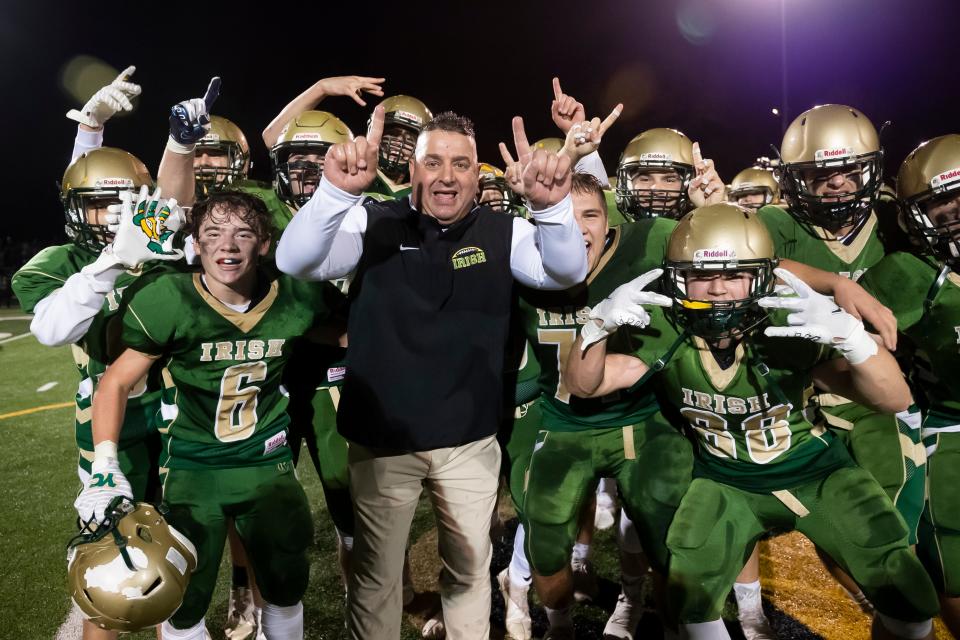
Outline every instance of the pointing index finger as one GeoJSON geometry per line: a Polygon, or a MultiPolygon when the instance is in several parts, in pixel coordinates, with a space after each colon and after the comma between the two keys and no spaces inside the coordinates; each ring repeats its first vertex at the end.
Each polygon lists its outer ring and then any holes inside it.
{"type": "Polygon", "coordinates": [[[518,161],[524,164],[529,160],[531,152],[522,117],[516,115],[512,121],[515,148],[518,155],[518,161]]]}
{"type": "Polygon", "coordinates": [[[385,115],[383,105],[378,105],[374,110],[373,116],[371,122],[366,138],[368,143],[378,149],[383,132],[385,115]]]}
{"type": "Polygon", "coordinates": [[[221,77],[216,76],[211,79],[203,99],[205,104],[208,115],[211,111],[213,105],[219,96],[221,85],[221,77]]]}
{"type": "Polygon", "coordinates": [[[136,66],[130,65],[119,74],[115,80],[115,82],[119,81],[124,83],[136,70],[136,66]]]}
{"type": "Polygon", "coordinates": [[[559,101],[563,95],[558,77],[554,77],[552,80],[554,94],[555,100],[559,101]]]}
{"type": "Polygon", "coordinates": [[[623,109],[623,103],[618,103],[611,113],[603,121],[600,126],[600,131],[601,135],[605,133],[608,128],[620,117],[623,109]]]}
{"type": "Polygon", "coordinates": [[[703,167],[703,158],[699,143],[700,142],[694,142],[692,146],[692,151],[694,163],[695,167],[700,171],[703,167]]]}

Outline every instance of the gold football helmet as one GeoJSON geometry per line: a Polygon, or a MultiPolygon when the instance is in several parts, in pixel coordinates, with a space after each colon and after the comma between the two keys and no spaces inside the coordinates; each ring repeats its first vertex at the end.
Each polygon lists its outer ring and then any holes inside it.
{"type": "Polygon", "coordinates": [[[210,192],[227,187],[247,178],[250,167],[250,151],[248,142],[241,129],[234,123],[226,118],[214,115],[210,119],[210,130],[195,146],[195,156],[199,158],[205,155],[224,159],[210,164],[194,164],[195,185],[198,197],[208,196],[210,192]]]}
{"type": "Polygon", "coordinates": [[[148,503],[135,503],[121,496],[110,503],[106,511],[106,518],[92,531],[87,527],[70,542],[68,550],[68,577],[72,598],[86,618],[101,628],[126,632],[142,630],[159,624],[171,616],[180,606],[191,575],[197,565],[197,553],[192,543],[167,523],[159,510],[148,503]]]}
{"type": "Polygon", "coordinates": [[[153,180],[146,166],[132,154],[116,148],[101,147],[83,154],[68,166],[60,184],[60,196],[65,212],[67,234],[75,244],[96,252],[100,251],[113,239],[106,225],[90,220],[91,210],[105,209],[107,205],[120,203],[120,192],[129,191],[136,194],[143,185],[153,188],[153,180]]]}
{"type": "Polygon", "coordinates": [[[353,135],[347,125],[334,115],[324,111],[306,111],[293,119],[283,128],[270,152],[274,178],[274,187],[280,199],[296,208],[303,206],[310,198],[319,183],[323,170],[324,157],[328,149],[335,144],[347,142],[353,139],[353,135]],[[316,155],[318,160],[306,160],[296,156],[291,162],[290,156],[316,155]]]}
{"type": "Polygon", "coordinates": [[[543,149],[545,152],[556,154],[562,150],[564,146],[564,140],[557,137],[547,137],[534,142],[531,146],[531,150],[543,149]]]}
{"type": "Polygon", "coordinates": [[[727,193],[729,201],[754,210],[779,201],[780,197],[779,185],[772,171],[756,167],[743,170],[737,174],[728,186],[727,193]],[[761,196],[752,202],[747,201],[750,196],[761,196]]]}
{"type": "Polygon", "coordinates": [[[756,302],[761,298],[772,294],[775,281],[773,270],[777,264],[773,243],[765,225],[754,212],[732,203],[719,203],[698,208],[688,213],[680,220],[669,239],[664,266],[665,289],[675,302],[671,310],[676,322],[692,334],[711,340],[743,336],[758,326],[768,315],[756,302]],[[726,301],[707,301],[690,299],[687,292],[686,282],[687,274],[700,271],[724,273],[749,271],[753,276],[749,296],[745,299],[726,301]]]}
{"type": "Polygon", "coordinates": [[[938,259],[952,265],[960,264],[960,160],[960,135],[948,134],[925,142],[909,154],[899,169],[897,184],[897,189],[907,230],[938,259]]]}
{"type": "Polygon", "coordinates": [[[506,181],[504,172],[497,167],[487,163],[479,163],[479,203],[489,205],[494,211],[506,213],[515,216],[523,216],[523,204],[521,198],[510,189],[506,181]]]}
{"type": "Polygon", "coordinates": [[[685,135],[675,129],[655,128],[646,131],[634,137],[625,148],[618,162],[616,196],[618,208],[625,217],[632,220],[658,216],[678,218],[689,209],[690,203],[687,191],[690,181],[695,176],[692,141],[685,135]],[[676,171],[678,189],[638,188],[634,186],[634,181],[640,173],[676,171]]]}
{"type": "Polygon", "coordinates": [[[883,155],[876,129],[865,115],[852,107],[829,104],[812,108],[798,116],[786,130],[780,150],[781,165],[777,168],[781,190],[792,214],[800,221],[832,230],[861,223],[869,216],[882,183],[883,155]],[[851,193],[815,193],[816,183],[836,174],[846,174],[858,185],[851,193]]]}
{"type": "Polygon", "coordinates": [[[417,138],[425,125],[433,118],[433,114],[423,102],[416,98],[404,95],[397,95],[384,100],[381,104],[384,108],[384,129],[379,148],[379,167],[387,176],[404,183],[409,180],[409,161],[415,150],[417,138]]]}

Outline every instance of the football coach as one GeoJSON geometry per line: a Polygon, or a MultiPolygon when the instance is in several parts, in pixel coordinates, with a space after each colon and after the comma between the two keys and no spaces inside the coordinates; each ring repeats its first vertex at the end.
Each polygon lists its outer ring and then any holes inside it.
{"type": "Polygon", "coordinates": [[[582,282],[587,272],[586,248],[574,217],[570,194],[571,164],[565,155],[530,149],[520,117],[513,122],[517,162],[501,143],[510,187],[524,197],[535,222],[503,215],[477,203],[479,176],[473,122],[452,112],[440,113],[421,130],[410,164],[411,197],[383,203],[362,196],[377,176],[377,155],[383,129],[384,109],[376,107],[367,136],[332,146],[326,154],[322,180],[312,198],[294,217],[277,247],[276,262],[280,270],[302,279],[331,280],[350,276],[347,367],[338,413],[338,430],[349,442],[349,473],[357,528],[347,597],[349,638],[388,640],[400,638],[402,569],[409,530],[423,486],[428,488],[437,520],[442,567],[440,586],[446,636],[452,640],[488,638],[491,598],[489,570],[492,548],[488,531],[497,496],[501,452],[495,438],[501,413],[503,363],[514,281],[534,288],[565,289],[582,282]]]}

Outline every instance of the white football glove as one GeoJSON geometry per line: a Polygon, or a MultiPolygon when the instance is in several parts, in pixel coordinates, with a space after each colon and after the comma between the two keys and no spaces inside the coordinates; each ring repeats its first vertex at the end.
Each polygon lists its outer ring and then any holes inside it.
{"type": "Polygon", "coordinates": [[[794,274],[782,268],[777,268],[774,273],[784,281],[796,296],[782,297],[790,291],[782,288],[773,296],[761,298],[758,303],[762,308],[785,309],[792,311],[787,317],[788,327],[766,327],[764,334],[771,337],[799,337],[836,348],[851,364],[860,364],[878,352],[877,344],[866,331],[862,322],[843,310],[829,297],[818,293],[794,274]]]}
{"type": "Polygon", "coordinates": [[[114,233],[113,243],[105,249],[117,262],[127,268],[136,268],[149,260],[180,260],[183,256],[183,252],[172,247],[175,234],[186,222],[185,214],[174,198],[164,201],[160,199],[161,192],[158,187],[151,196],[147,187],[142,186],[135,207],[132,201],[132,194],[128,191],[120,192],[121,204],[108,206],[108,230],[114,233]]]}
{"type": "Polygon", "coordinates": [[[81,110],[72,109],[65,114],[67,118],[96,129],[100,128],[114,115],[119,111],[130,111],[134,108],[130,100],[141,93],[141,86],[127,81],[136,70],[136,66],[129,66],[110,83],[97,91],[87,102],[81,110]]]}
{"type": "Polygon", "coordinates": [[[101,522],[104,518],[104,511],[111,501],[118,496],[125,496],[133,500],[133,493],[130,483],[121,470],[117,459],[113,457],[96,457],[92,464],[90,479],[73,504],[82,523],[87,523],[92,521],[101,522]]]}
{"type": "Polygon", "coordinates": [[[656,268],[617,288],[608,297],[592,308],[589,314],[590,320],[581,328],[582,351],[595,342],[605,339],[623,325],[644,328],[650,323],[650,317],[643,305],[652,305],[670,308],[673,299],[661,294],[643,290],[660,277],[664,270],[656,268]],[[603,324],[599,325],[594,320],[599,320],[603,324]]]}

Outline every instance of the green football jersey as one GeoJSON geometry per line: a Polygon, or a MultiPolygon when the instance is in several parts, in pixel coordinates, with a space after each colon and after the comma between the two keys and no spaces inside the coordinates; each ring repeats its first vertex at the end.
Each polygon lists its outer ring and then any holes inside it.
{"type": "MultiPolygon", "coordinates": [[[[72,346],[72,354],[80,379],[76,396],[75,428],[78,447],[88,452],[93,450],[91,427],[93,394],[108,365],[121,353],[119,314],[130,295],[160,275],[175,269],[167,262],[153,262],[136,271],[125,271],[117,279],[114,288],[105,296],[102,308],[94,317],[84,336],[72,346]]],[[[98,258],[97,254],[72,244],[47,247],[36,255],[12,277],[12,287],[24,311],[32,314],[38,303],[64,285],[67,279],[98,258]]],[[[138,383],[129,397],[127,415],[121,433],[121,448],[141,440],[152,425],[143,416],[151,413],[159,401],[159,392],[157,383],[148,384],[149,375],[138,383]]]]}
{"type": "Polygon", "coordinates": [[[285,203],[279,198],[273,188],[268,184],[249,179],[243,180],[236,184],[236,189],[245,193],[256,196],[264,201],[271,215],[272,222],[278,231],[282,232],[289,223],[295,212],[285,203]]]}
{"type": "Polygon", "coordinates": [[[254,466],[288,460],[292,456],[286,442],[288,419],[285,409],[287,400],[281,389],[281,375],[291,350],[289,342],[331,316],[330,296],[337,291],[327,283],[305,283],[282,275],[270,280],[265,296],[244,314],[230,309],[207,291],[198,272],[164,276],[137,292],[130,300],[123,316],[123,340],[128,347],[159,359],[163,369],[162,415],[165,452],[160,465],[168,468],[231,467],[254,466]]]}
{"type": "MultiPolygon", "coordinates": [[[[705,477],[749,491],[762,492],[790,489],[852,463],[847,451],[826,427],[813,399],[811,367],[836,356],[828,347],[806,340],[790,338],[768,338],[761,333],[751,336],[749,346],[742,342],[736,347],[733,364],[724,370],[718,365],[709,347],[701,338],[692,337],[685,339],[655,378],[660,402],[668,416],[694,436],[697,444],[695,475],[705,477]]],[[[633,354],[648,364],[663,356],[662,351],[643,345],[633,354]]],[[[661,329],[668,334],[678,335],[677,329],[668,321],[661,329]]],[[[651,327],[663,326],[662,316],[656,316],[651,327]]],[[[777,325],[786,323],[784,314],[778,314],[777,325]]]]}
{"type": "MultiPolygon", "coordinates": [[[[544,426],[551,430],[571,431],[624,426],[636,423],[659,411],[656,402],[649,388],[634,392],[617,392],[599,399],[584,399],[571,395],[563,383],[561,373],[581,327],[588,321],[588,311],[619,286],[650,270],[661,266],[669,237],[676,223],[672,220],[657,218],[620,225],[611,229],[608,236],[608,245],[597,266],[588,276],[585,283],[564,291],[521,290],[521,312],[526,333],[540,366],[539,384],[544,426]]],[[[624,329],[610,338],[612,348],[630,352],[630,334],[624,329]]]]}
{"type": "Polygon", "coordinates": [[[400,199],[411,194],[412,188],[409,182],[401,184],[394,182],[381,171],[379,169],[374,183],[366,190],[372,194],[378,194],[394,199],[400,199]]]}
{"type": "Polygon", "coordinates": [[[619,210],[617,204],[615,191],[611,189],[603,190],[607,209],[608,225],[611,226],[618,226],[628,221],[619,210]]]}
{"type": "Polygon", "coordinates": [[[860,283],[896,315],[899,330],[916,346],[916,388],[926,396],[931,412],[951,417],[955,424],[960,424],[960,361],[958,355],[960,340],[960,276],[952,271],[939,272],[932,264],[909,253],[896,252],[888,255],[871,269],[860,283]]]}
{"type": "Polygon", "coordinates": [[[773,240],[777,257],[796,261],[850,278],[856,281],[885,255],[885,249],[877,233],[878,221],[873,212],[850,244],[841,243],[831,232],[819,227],[807,226],[799,222],[785,209],[775,205],[767,205],[759,210],[758,215],[765,224],[773,240]]]}

